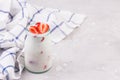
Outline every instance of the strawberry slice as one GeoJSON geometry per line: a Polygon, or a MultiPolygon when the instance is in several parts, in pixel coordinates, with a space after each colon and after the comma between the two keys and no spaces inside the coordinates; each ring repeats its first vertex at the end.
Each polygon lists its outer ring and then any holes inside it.
{"type": "Polygon", "coordinates": [[[40,30],[37,28],[41,26],[41,24],[42,23],[38,22],[34,25],[36,25],[36,30],[37,30],[39,34],[41,34],[40,30]]]}
{"type": "Polygon", "coordinates": [[[45,27],[43,31],[44,33],[48,31],[49,29],[49,25],[47,24],[45,24],[45,27]]]}
{"type": "Polygon", "coordinates": [[[39,32],[43,33],[42,34],[48,31],[49,29],[49,25],[47,24],[41,24],[38,28],[39,32]]]}
{"type": "Polygon", "coordinates": [[[31,26],[29,29],[30,32],[34,34],[38,34],[38,30],[37,32],[36,26],[31,26]]]}
{"type": "Polygon", "coordinates": [[[49,25],[47,24],[42,23],[38,22],[34,25],[36,26],[30,26],[29,31],[34,34],[41,34],[46,33],[49,29],[49,25]]]}
{"type": "Polygon", "coordinates": [[[35,25],[38,27],[41,25],[40,21],[39,23],[38,21],[35,25]]]}

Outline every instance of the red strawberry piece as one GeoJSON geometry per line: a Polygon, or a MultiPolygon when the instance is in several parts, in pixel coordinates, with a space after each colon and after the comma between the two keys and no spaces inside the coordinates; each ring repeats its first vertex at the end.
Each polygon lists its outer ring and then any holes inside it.
{"type": "Polygon", "coordinates": [[[35,27],[36,26],[31,26],[29,29],[30,32],[34,34],[38,34],[38,32],[35,27]]]}
{"type": "Polygon", "coordinates": [[[47,24],[42,23],[38,22],[34,25],[36,26],[31,26],[29,29],[29,31],[33,33],[34,34],[41,34],[46,33],[49,29],[49,25],[47,24]]]}
{"type": "Polygon", "coordinates": [[[48,31],[49,29],[49,25],[47,24],[42,24],[38,27],[39,31],[39,32],[43,33],[42,34],[48,31]]]}
{"type": "Polygon", "coordinates": [[[44,65],[43,69],[46,69],[47,67],[47,65],[44,65]]]}
{"type": "Polygon", "coordinates": [[[49,25],[48,24],[44,24],[43,33],[47,32],[49,29],[49,25]]]}
{"type": "Polygon", "coordinates": [[[38,22],[34,25],[38,25],[36,26],[38,27],[42,24],[39,22],[38,22]]]}
{"type": "Polygon", "coordinates": [[[41,42],[43,42],[45,38],[43,37],[42,36],[41,42]]]}

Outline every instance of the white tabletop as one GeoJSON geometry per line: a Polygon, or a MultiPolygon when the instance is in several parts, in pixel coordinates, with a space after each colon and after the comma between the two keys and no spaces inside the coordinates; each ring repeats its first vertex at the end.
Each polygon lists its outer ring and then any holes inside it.
{"type": "Polygon", "coordinates": [[[24,71],[23,75],[21,80],[120,80],[120,8],[120,0],[38,0],[32,0],[29,2],[42,6],[54,8],[59,8],[59,9],[71,11],[83,14],[86,14],[88,17],[84,23],[80,26],[80,28],[75,29],[73,33],[64,40],[52,47],[54,48],[53,53],[55,58],[53,67],[50,71],[43,74],[32,74],[26,71],[24,71]]]}

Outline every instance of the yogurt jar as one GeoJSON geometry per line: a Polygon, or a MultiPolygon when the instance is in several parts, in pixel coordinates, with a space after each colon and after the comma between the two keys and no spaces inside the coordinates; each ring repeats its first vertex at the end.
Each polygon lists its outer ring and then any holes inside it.
{"type": "Polygon", "coordinates": [[[49,35],[49,31],[45,32],[47,33],[41,34],[33,34],[29,32],[27,33],[27,37],[25,41],[24,50],[25,68],[30,72],[40,74],[38,73],[43,73],[47,71],[52,67],[52,64],[53,60],[52,62],[51,52],[51,48],[50,48],[51,46],[50,41],[48,35],[49,35]]]}

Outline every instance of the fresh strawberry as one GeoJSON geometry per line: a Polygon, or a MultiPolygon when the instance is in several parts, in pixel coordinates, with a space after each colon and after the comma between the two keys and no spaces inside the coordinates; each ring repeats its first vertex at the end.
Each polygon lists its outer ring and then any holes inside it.
{"type": "Polygon", "coordinates": [[[34,34],[41,34],[46,33],[49,29],[49,25],[47,24],[42,23],[38,22],[34,25],[36,26],[31,26],[29,29],[29,31],[33,33],[34,34]]]}
{"type": "Polygon", "coordinates": [[[49,25],[48,24],[44,24],[44,27],[42,31],[44,33],[48,31],[49,29],[49,25]]]}
{"type": "Polygon", "coordinates": [[[49,29],[49,25],[47,24],[40,24],[42,25],[38,27],[38,29],[42,34],[48,31],[49,29]]]}
{"type": "Polygon", "coordinates": [[[35,25],[38,27],[41,25],[40,21],[39,23],[38,21],[35,25]]]}
{"type": "Polygon", "coordinates": [[[33,33],[34,34],[38,34],[38,31],[36,30],[36,26],[31,26],[29,29],[29,31],[33,33]]]}

